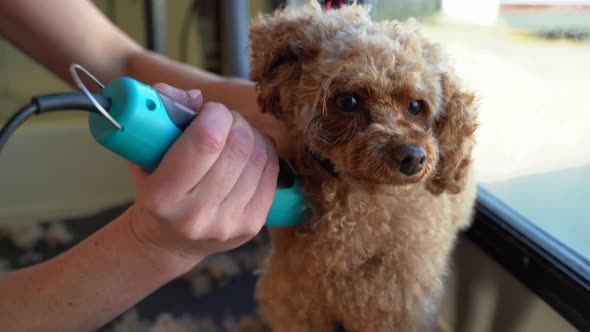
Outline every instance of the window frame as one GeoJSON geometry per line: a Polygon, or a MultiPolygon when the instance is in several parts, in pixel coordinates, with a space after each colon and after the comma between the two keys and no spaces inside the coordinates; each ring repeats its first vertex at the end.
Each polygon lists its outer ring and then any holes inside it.
{"type": "Polygon", "coordinates": [[[535,225],[494,196],[489,190],[479,186],[472,225],[465,232],[468,239],[482,250],[499,264],[531,291],[538,296],[574,326],[581,330],[590,331],[590,262],[586,259],[535,225]]]}

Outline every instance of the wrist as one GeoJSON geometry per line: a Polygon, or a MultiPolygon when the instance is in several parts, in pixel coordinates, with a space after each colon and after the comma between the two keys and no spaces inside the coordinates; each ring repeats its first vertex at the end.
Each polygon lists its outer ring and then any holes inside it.
{"type": "Polygon", "coordinates": [[[184,239],[180,239],[170,228],[164,226],[158,221],[141,211],[141,207],[134,203],[122,216],[125,231],[129,233],[129,237],[144,255],[161,271],[165,271],[171,275],[171,279],[177,277],[187,272],[205,258],[206,254],[191,249],[184,239]]]}

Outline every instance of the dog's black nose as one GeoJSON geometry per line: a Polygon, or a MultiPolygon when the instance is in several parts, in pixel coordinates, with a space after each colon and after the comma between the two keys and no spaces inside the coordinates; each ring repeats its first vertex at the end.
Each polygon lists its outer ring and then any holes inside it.
{"type": "Polygon", "coordinates": [[[419,145],[411,144],[403,144],[396,147],[393,151],[393,157],[394,161],[399,165],[400,172],[408,176],[413,175],[419,172],[423,169],[426,159],[426,153],[423,147],[419,145]]]}

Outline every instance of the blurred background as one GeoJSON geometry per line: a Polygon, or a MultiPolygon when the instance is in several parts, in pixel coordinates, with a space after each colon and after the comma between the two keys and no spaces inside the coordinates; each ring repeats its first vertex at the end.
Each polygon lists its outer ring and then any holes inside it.
{"type": "MultiPolygon", "coordinates": [[[[590,196],[590,100],[587,96],[590,73],[590,0],[540,0],[518,1],[498,0],[369,0],[375,20],[417,18],[423,23],[426,34],[446,47],[466,85],[477,92],[481,104],[476,164],[480,185],[508,208],[562,244],[586,264],[590,255],[590,214],[585,204],[590,196]]],[[[76,240],[108,220],[133,200],[133,193],[125,162],[97,145],[88,132],[85,114],[55,113],[32,119],[17,131],[0,156],[0,226],[5,228],[62,222],[77,231],[76,240]]],[[[268,13],[285,1],[270,0],[240,0],[230,1],[202,0],[147,1],[135,0],[96,0],[95,4],[119,27],[139,42],[176,60],[228,76],[247,76],[248,69],[246,25],[257,13],[268,13]]],[[[455,256],[443,316],[452,331],[574,331],[573,327],[469,241],[461,241],[455,256]]],[[[33,96],[72,89],[4,41],[0,39],[0,124],[33,96]]],[[[243,280],[238,276],[219,290],[216,311],[252,312],[252,302],[236,296],[250,297],[254,278],[249,273],[243,280]]],[[[47,251],[38,246],[19,248],[6,242],[0,246],[0,256],[14,263],[18,254],[37,254],[37,261],[55,254],[68,246],[47,251]]],[[[180,302],[170,311],[206,314],[201,304],[212,299],[197,296],[180,302]]],[[[143,304],[152,317],[158,313],[158,294],[172,301],[185,293],[179,285],[172,293],[160,292],[143,304]]],[[[303,0],[293,0],[286,3],[297,6],[303,0]]],[[[35,262],[28,258],[20,266],[35,262]]]]}

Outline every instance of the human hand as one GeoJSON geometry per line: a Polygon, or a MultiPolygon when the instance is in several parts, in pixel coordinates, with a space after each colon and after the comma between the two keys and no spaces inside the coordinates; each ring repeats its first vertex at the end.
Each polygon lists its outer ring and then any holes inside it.
{"type": "Polygon", "coordinates": [[[257,234],[263,226],[274,197],[279,167],[275,145],[251,126],[239,113],[230,111],[224,105],[213,103],[202,104],[203,99],[199,90],[183,91],[164,84],[155,84],[155,88],[177,101],[194,109],[200,113],[171,147],[153,173],[149,174],[135,165],[131,164],[132,179],[137,195],[136,203],[131,207],[131,227],[137,239],[144,244],[164,250],[176,256],[196,260],[215,253],[232,249],[244,243],[257,234]]]}

